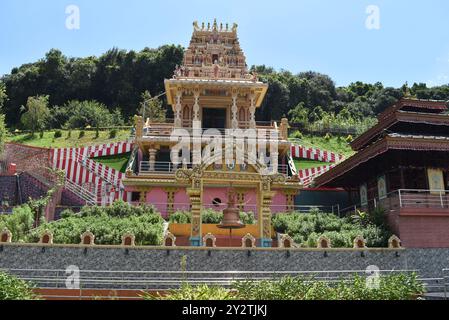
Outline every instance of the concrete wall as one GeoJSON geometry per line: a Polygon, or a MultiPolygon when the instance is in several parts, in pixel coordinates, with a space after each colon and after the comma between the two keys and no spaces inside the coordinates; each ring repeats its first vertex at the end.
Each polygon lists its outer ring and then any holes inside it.
{"type": "Polygon", "coordinates": [[[386,249],[349,250],[329,249],[326,257],[323,250],[304,250],[254,249],[249,251],[245,249],[225,249],[183,248],[137,247],[131,248],[127,254],[124,247],[101,246],[89,247],[86,253],[83,246],[69,246],[57,245],[45,247],[45,251],[42,250],[43,245],[5,244],[0,247],[0,269],[64,269],[70,265],[76,265],[82,270],[171,271],[181,271],[181,260],[184,255],[187,259],[187,270],[210,271],[314,271],[337,270],[364,270],[371,265],[376,265],[382,270],[419,270],[420,275],[424,277],[439,277],[443,268],[449,267],[449,249],[404,249],[399,251],[386,249]]]}

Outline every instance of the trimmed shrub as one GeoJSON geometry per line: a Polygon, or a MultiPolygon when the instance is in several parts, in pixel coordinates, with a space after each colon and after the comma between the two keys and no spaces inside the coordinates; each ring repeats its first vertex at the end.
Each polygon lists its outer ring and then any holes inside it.
{"type": "Polygon", "coordinates": [[[60,130],[56,130],[54,133],[54,138],[57,139],[62,137],[62,131],[60,130]]]}
{"type": "Polygon", "coordinates": [[[162,244],[163,232],[163,225],[164,221],[159,214],[155,211],[153,207],[144,206],[134,207],[122,201],[116,201],[111,207],[101,207],[97,206],[85,207],[77,215],[69,211],[65,211],[62,219],[55,222],[45,223],[40,226],[36,229],[28,236],[28,241],[37,242],[41,233],[45,230],[50,230],[54,235],[54,243],[69,244],[76,244],[80,242],[80,235],[88,230],[95,235],[95,243],[100,244],[119,245],[122,241],[121,236],[126,233],[131,233],[135,235],[135,241],[137,245],[158,245],[162,244]]]}
{"type": "Polygon", "coordinates": [[[83,130],[82,129],[79,133],[78,139],[80,139],[84,137],[85,135],[85,131],[83,130]]]}
{"type": "Polygon", "coordinates": [[[109,131],[109,139],[113,139],[117,137],[117,133],[118,133],[117,129],[113,129],[109,131]]]}
{"type": "Polygon", "coordinates": [[[171,223],[180,224],[184,224],[191,223],[191,216],[190,212],[184,211],[177,211],[175,212],[169,216],[169,222],[171,223]]]}
{"type": "MultiPolygon", "coordinates": [[[[388,239],[391,235],[391,233],[384,224],[376,225],[375,222],[381,221],[380,213],[376,213],[373,218],[363,220],[350,217],[340,218],[333,214],[322,213],[317,210],[308,214],[298,213],[298,212],[278,214],[272,219],[274,229],[280,233],[287,233],[294,239],[297,244],[303,247],[316,247],[316,243],[318,238],[323,235],[330,239],[333,247],[347,247],[349,248],[353,246],[353,239],[358,235],[362,235],[367,241],[367,247],[385,247],[388,243],[388,239]]],[[[372,217],[372,215],[367,216],[372,217]]]]}
{"type": "Polygon", "coordinates": [[[37,299],[36,295],[33,292],[29,285],[24,281],[6,273],[0,271],[0,300],[30,300],[37,299]]]}
{"type": "Polygon", "coordinates": [[[222,287],[202,285],[198,286],[193,286],[188,283],[184,282],[179,290],[171,290],[165,295],[159,295],[153,296],[145,293],[144,299],[153,300],[415,300],[425,292],[424,288],[416,274],[394,274],[379,277],[378,285],[370,286],[366,278],[355,274],[350,280],[341,279],[331,284],[311,277],[283,277],[275,281],[271,280],[255,281],[257,280],[240,281],[233,284],[230,290],[222,287]]]}

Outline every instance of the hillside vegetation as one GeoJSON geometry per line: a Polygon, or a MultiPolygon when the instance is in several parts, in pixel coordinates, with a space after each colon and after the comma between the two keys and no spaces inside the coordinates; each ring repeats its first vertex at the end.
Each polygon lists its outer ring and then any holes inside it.
{"type": "Polygon", "coordinates": [[[61,137],[55,138],[55,131],[44,131],[42,137],[37,134],[33,136],[28,133],[9,135],[5,138],[6,142],[11,142],[24,144],[37,147],[59,148],[74,147],[81,147],[91,145],[102,144],[123,141],[130,138],[130,130],[118,130],[115,137],[111,139],[110,131],[99,131],[99,136],[96,137],[96,131],[72,130],[69,135],[70,130],[59,130],[61,133],[61,137]],[[79,135],[83,131],[84,133],[79,135]]]}

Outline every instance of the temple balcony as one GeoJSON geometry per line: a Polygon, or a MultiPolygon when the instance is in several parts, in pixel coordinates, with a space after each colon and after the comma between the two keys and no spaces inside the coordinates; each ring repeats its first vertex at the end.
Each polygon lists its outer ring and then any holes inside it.
{"type": "MultiPolygon", "coordinates": [[[[166,119],[165,122],[154,122],[148,120],[142,128],[142,132],[141,136],[137,130],[136,138],[142,140],[146,140],[166,142],[169,141],[172,134],[175,129],[187,130],[192,136],[193,130],[190,120],[183,120],[182,127],[176,128],[174,123],[174,119],[166,119]]],[[[260,139],[264,139],[267,141],[273,140],[273,137],[277,137],[278,141],[288,141],[288,125],[283,122],[278,126],[277,121],[256,121],[254,130],[256,131],[256,136],[260,139]]],[[[238,129],[245,130],[251,129],[251,125],[250,121],[238,121],[238,129]]],[[[233,130],[230,128],[210,128],[211,129],[218,130],[225,138],[226,130],[233,130]]],[[[209,129],[207,128],[201,128],[202,133],[209,129]]]]}
{"type": "MultiPolygon", "coordinates": [[[[171,162],[166,162],[158,161],[154,162],[146,161],[139,161],[138,172],[136,172],[139,176],[143,176],[157,174],[175,174],[176,170],[180,169],[183,165],[179,164],[179,165],[174,164],[171,162]]],[[[288,165],[280,164],[277,167],[277,173],[288,175],[288,165]]],[[[190,169],[194,166],[190,163],[185,165],[186,168],[190,169]]]]}
{"type": "Polygon", "coordinates": [[[435,190],[413,189],[399,189],[388,194],[380,199],[378,198],[371,199],[364,204],[358,204],[342,210],[343,213],[350,214],[358,213],[356,211],[371,211],[378,208],[383,208],[387,214],[390,213],[396,213],[402,215],[414,214],[421,215],[438,213],[448,215],[449,213],[449,190],[435,190]]]}

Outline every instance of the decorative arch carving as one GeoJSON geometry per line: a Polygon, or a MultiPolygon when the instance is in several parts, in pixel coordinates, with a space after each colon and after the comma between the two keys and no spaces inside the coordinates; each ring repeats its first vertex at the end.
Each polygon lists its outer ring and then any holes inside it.
{"type": "Polygon", "coordinates": [[[39,241],[40,244],[53,244],[53,233],[51,231],[47,230],[45,230],[42,234],[39,241]]]}
{"type": "Polygon", "coordinates": [[[216,238],[213,234],[209,233],[203,237],[203,246],[208,247],[216,247],[216,238]]]}
{"type": "Polygon", "coordinates": [[[252,248],[256,247],[256,241],[255,237],[254,237],[249,233],[247,233],[242,239],[242,247],[247,248],[252,248]]]}
{"type": "Polygon", "coordinates": [[[324,236],[322,236],[318,238],[317,243],[317,248],[323,248],[321,249],[331,248],[331,241],[328,237],[324,236]]]}
{"type": "Polygon", "coordinates": [[[390,237],[388,241],[388,247],[391,248],[401,248],[402,246],[400,238],[395,235],[394,235],[390,237]]]}
{"type": "Polygon", "coordinates": [[[122,246],[135,246],[135,235],[131,233],[127,233],[122,236],[122,246]]]}
{"type": "Polygon", "coordinates": [[[285,234],[283,235],[282,235],[279,243],[279,247],[282,248],[293,248],[294,246],[294,242],[293,238],[288,235],[289,234],[285,234]]]}
{"type": "Polygon", "coordinates": [[[366,241],[363,237],[363,236],[360,235],[356,237],[353,242],[353,247],[356,248],[366,248],[366,241]]]}
{"type": "Polygon", "coordinates": [[[176,238],[171,232],[167,232],[164,237],[164,242],[163,240],[164,246],[168,247],[172,247],[176,246],[176,238]]]}
{"type": "Polygon", "coordinates": [[[93,233],[89,231],[85,231],[80,237],[81,237],[81,244],[84,245],[94,245],[95,243],[94,244],[95,237],[93,233]]]}
{"type": "Polygon", "coordinates": [[[0,234],[0,243],[11,243],[12,241],[12,233],[6,228],[4,228],[0,234]]]}

